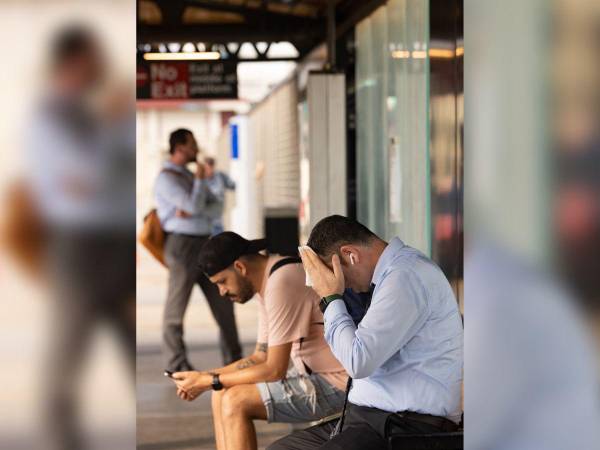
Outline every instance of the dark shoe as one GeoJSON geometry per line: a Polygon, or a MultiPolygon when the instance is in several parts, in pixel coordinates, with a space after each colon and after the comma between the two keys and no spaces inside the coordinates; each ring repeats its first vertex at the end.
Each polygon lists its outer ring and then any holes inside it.
{"type": "Polygon", "coordinates": [[[167,368],[166,371],[175,373],[176,372],[195,371],[194,367],[189,363],[189,362],[185,361],[172,368],[167,368]]]}

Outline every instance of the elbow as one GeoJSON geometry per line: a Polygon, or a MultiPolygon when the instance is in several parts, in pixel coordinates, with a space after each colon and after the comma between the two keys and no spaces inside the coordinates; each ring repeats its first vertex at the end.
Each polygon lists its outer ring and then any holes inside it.
{"type": "Polygon", "coordinates": [[[182,206],[184,207],[178,207],[177,210],[178,211],[176,215],[180,218],[189,218],[189,217],[198,215],[199,211],[198,208],[186,206],[182,206]],[[183,214],[179,213],[179,211],[183,211],[183,214]]]}
{"type": "Polygon", "coordinates": [[[282,367],[277,367],[275,368],[270,368],[270,369],[267,374],[264,381],[267,382],[272,382],[279,381],[285,378],[285,377],[287,373],[287,369],[286,367],[280,368],[282,367]]]}
{"type": "Polygon", "coordinates": [[[204,201],[199,201],[201,202],[195,201],[197,202],[192,202],[187,205],[186,206],[185,210],[191,215],[198,215],[202,213],[206,206],[204,201]]]}
{"type": "Polygon", "coordinates": [[[342,364],[349,376],[355,379],[360,379],[368,377],[373,374],[378,365],[373,351],[371,350],[372,346],[367,346],[358,338],[354,336],[351,346],[343,347],[339,347],[336,349],[333,345],[334,354],[342,364]]]}
{"type": "Polygon", "coordinates": [[[374,371],[375,370],[369,367],[352,367],[346,369],[348,373],[348,375],[354,379],[360,379],[369,377],[374,371]]]}
{"type": "Polygon", "coordinates": [[[375,363],[367,358],[367,359],[354,356],[349,365],[346,369],[349,375],[354,379],[360,379],[365,378],[371,376],[377,367],[375,363]]]}

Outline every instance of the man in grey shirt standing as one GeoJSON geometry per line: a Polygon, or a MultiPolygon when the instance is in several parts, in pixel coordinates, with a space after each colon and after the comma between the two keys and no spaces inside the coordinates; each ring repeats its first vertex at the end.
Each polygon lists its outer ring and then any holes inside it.
{"type": "Polygon", "coordinates": [[[183,334],[183,320],[193,286],[196,282],[203,291],[211,309],[212,313],[220,328],[220,346],[225,365],[242,357],[232,303],[222,298],[217,289],[198,268],[197,257],[200,249],[211,233],[211,229],[214,218],[210,206],[215,200],[206,180],[206,172],[203,164],[198,163],[195,174],[188,170],[185,165],[196,161],[198,150],[197,144],[192,132],[186,129],[178,129],[171,133],[169,141],[170,158],[164,165],[155,183],[155,199],[158,213],[163,229],[167,235],[165,246],[165,259],[169,269],[168,293],[163,318],[163,336],[166,355],[166,370],[175,371],[194,370],[187,357],[183,334]]]}

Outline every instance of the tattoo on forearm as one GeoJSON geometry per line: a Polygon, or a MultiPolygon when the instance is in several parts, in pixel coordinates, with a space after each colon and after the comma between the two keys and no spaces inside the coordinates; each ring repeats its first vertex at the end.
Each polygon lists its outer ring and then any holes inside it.
{"type": "Polygon", "coordinates": [[[266,343],[257,343],[256,350],[256,351],[261,352],[267,353],[268,348],[268,344],[266,343]]]}
{"type": "Polygon", "coordinates": [[[243,360],[239,363],[238,362],[237,368],[240,370],[247,368],[255,364],[256,363],[252,360],[248,358],[243,360]]]}

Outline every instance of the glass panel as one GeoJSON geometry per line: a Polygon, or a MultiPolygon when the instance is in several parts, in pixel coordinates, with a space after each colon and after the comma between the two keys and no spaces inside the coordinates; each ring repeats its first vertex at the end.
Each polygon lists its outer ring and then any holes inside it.
{"type": "Polygon", "coordinates": [[[389,237],[397,235],[409,244],[429,254],[430,250],[429,234],[429,204],[428,103],[428,54],[427,50],[428,34],[428,1],[392,0],[388,5],[389,72],[388,96],[386,100],[388,115],[388,155],[390,179],[389,188],[391,195],[388,200],[390,207],[387,233],[389,237]]]}
{"type": "Polygon", "coordinates": [[[387,174],[385,162],[386,146],[385,115],[384,102],[387,77],[385,51],[387,47],[386,7],[381,7],[369,18],[357,25],[357,150],[358,218],[376,233],[382,236],[386,235],[386,219],[387,215],[386,204],[383,200],[386,196],[387,186],[384,174],[387,174]]]}
{"type": "Polygon", "coordinates": [[[429,194],[428,113],[428,44],[429,0],[393,0],[360,23],[356,28],[357,51],[357,99],[358,219],[382,237],[389,238],[399,236],[408,244],[430,254],[429,194]]]}
{"type": "Polygon", "coordinates": [[[432,245],[432,257],[444,272],[454,289],[460,302],[462,295],[463,261],[462,198],[463,194],[462,171],[463,89],[462,50],[462,0],[432,0],[430,22],[433,26],[430,30],[429,92],[430,154],[432,245]]]}

